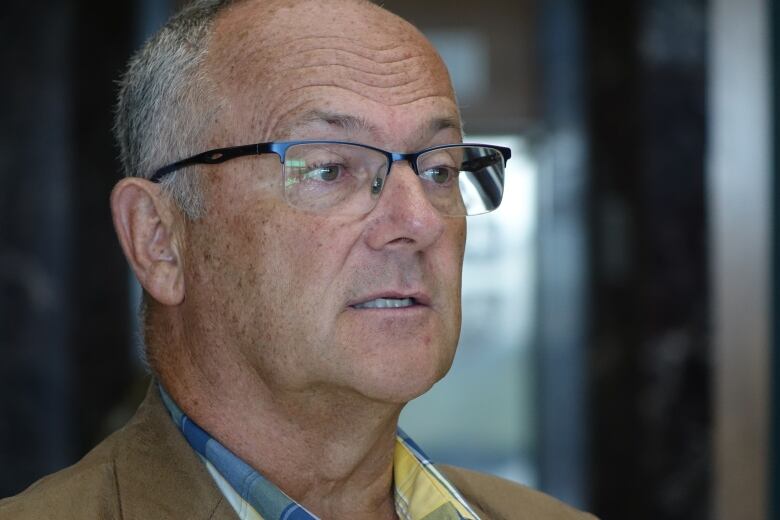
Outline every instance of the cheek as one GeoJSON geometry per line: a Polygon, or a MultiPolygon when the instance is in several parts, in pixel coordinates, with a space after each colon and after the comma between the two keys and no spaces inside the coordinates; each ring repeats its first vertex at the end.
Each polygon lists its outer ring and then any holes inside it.
{"type": "Polygon", "coordinates": [[[459,292],[463,261],[465,249],[466,231],[465,219],[453,219],[453,222],[448,223],[448,227],[442,237],[440,245],[439,254],[440,262],[444,264],[440,267],[442,274],[459,292]]]}
{"type": "Polygon", "coordinates": [[[457,246],[461,260],[462,261],[465,249],[465,245],[467,234],[467,227],[465,217],[460,219],[456,219],[452,224],[452,233],[454,236],[454,241],[457,246]]]}
{"type": "Polygon", "coordinates": [[[440,273],[439,281],[444,285],[444,291],[448,294],[447,303],[450,307],[449,312],[452,319],[452,324],[456,335],[460,331],[461,308],[462,269],[465,249],[466,229],[464,220],[457,220],[450,225],[443,238],[441,258],[439,267],[440,273]]]}
{"type": "Polygon", "coordinates": [[[295,213],[283,222],[276,222],[263,228],[263,232],[271,250],[265,251],[269,256],[268,262],[278,268],[280,276],[289,279],[292,288],[297,288],[301,294],[316,292],[335,282],[337,276],[344,265],[354,242],[351,234],[344,226],[336,225],[322,218],[315,218],[295,213]]]}
{"type": "Polygon", "coordinates": [[[273,321],[274,325],[284,323],[296,330],[306,328],[316,318],[314,311],[333,296],[332,286],[340,280],[340,271],[350,250],[349,233],[341,226],[292,211],[285,206],[276,204],[270,207],[258,208],[225,221],[218,248],[223,253],[219,259],[213,254],[211,270],[220,271],[224,285],[244,298],[243,307],[265,321],[273,321]],[[246,214],[258,215],[248,221],[246,214]],[[263,317],[257,315],[262,310],[263,317]]]}

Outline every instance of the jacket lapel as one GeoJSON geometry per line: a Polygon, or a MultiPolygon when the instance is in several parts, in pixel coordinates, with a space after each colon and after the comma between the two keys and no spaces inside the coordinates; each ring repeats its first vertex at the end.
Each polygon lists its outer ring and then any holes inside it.
{"type": "Polygon", "coordinates": [[[121,437],[115,445],[115,479],[122,519],[133,520],[186,518],[197,520],[235,520],[236,514],[221,493],[199,458],[173,424],[161,400],[156,384],[152,382],[146,397],[133,418],[117,435],[121,437]]]}

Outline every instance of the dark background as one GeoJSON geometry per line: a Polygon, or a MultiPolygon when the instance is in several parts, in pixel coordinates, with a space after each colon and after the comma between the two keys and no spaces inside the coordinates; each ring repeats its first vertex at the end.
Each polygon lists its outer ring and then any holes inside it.
{"type": "MultiPolygon", "coordinates": [[[[584,197],[576,212],[583,245],[580,261],[586,273],[581,313],[585,317],[580,350],[587,394],[585,450],[588,460],[585,491],[588,509],[605,519],[707,519],[712,484],[709,312],[705,170],[708,3],[704,0],[486,2],[481,17],[498,28],[496,46],[517,62],[498,61],[495,84],[500,91],[463,110],[479,131],[526,131],[531,127],[550,137],[574,127],[585,149],[578,162],[584,197]],[[520,29],[499,28],[512,11],[520,29]]],[[[107,198],[120,173],[110,130],[117,78],[132,51],[173,5],[149,1],[6,0],[0,20],[0,56],[5,66],[0,88],[0,368],[0,497],[17,493],[39,477],[75,461],[129,415],[146,387],[144,371],[137,360],[134,315],[137,299],[111,224],[107,198]]],[[[414,13],[447,7],[391,0],[385,6],[423,25],[425,17],[414,13]]],[[[450,9],[469,9],[472,3],[448,2],[450,9]]]]}

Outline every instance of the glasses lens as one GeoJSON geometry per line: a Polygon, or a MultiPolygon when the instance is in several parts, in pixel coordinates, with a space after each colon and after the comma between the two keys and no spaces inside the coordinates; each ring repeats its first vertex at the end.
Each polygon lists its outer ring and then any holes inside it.
{"type": "Polygon", "coordinates": [[[449,146],[432,150],[420,156],[417,161],[418,171],[431,203],[443,214],[452,216],[475,215],[490,212],[500,205],[503,194],[505,166],[502,154],[495,148],[480,146],[449,146]]]}
{"type": "Polygon", "coordinates": [[[316,213],[351,215],[362,215],[370,211],[379,195],[388,169],[386,156],[374,150],[354,145],[322,143],[306,143],[292,146],[286,150],[284,166],[284,187],[286,200],[297,208],[316,213]]]}

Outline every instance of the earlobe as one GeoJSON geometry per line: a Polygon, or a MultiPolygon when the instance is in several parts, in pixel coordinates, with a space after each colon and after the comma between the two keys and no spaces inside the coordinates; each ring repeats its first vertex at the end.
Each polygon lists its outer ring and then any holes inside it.
{"type": "Polygon", "coordinates": [[[114,225],[125,256],[139,281],[149,295],[164,305],[178,305],[183,301],[184,295],[183,266],[180,254],[180,237],[177,236],[175,222],[176,215],[170,209],[167,201],[163,198],[159,185],[140,178],[123,178],[114,188],[111,195],[111,205],[114,225]]]}

